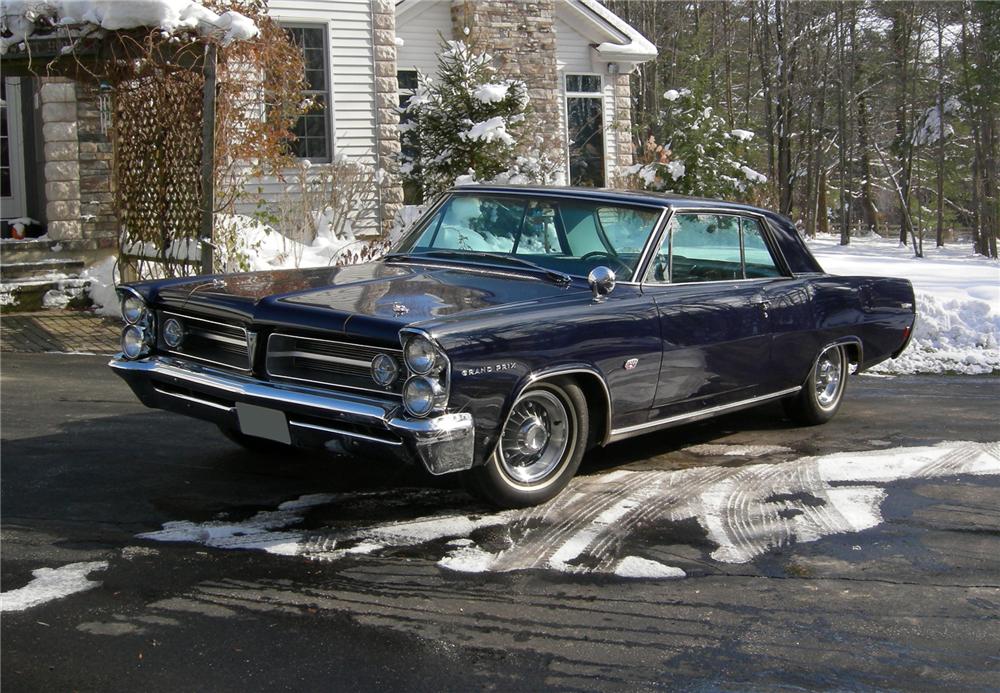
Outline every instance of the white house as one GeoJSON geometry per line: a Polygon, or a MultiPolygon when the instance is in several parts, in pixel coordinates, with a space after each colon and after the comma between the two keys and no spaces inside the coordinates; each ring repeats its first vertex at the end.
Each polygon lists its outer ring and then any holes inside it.
{"type": "Polygon", "coordinates": [[[556,150],[563,153],[570,185],[613,186],[622,167],[632,165],[632,150],[629,75],[637,65],[656,57],[656,48],[632,27],[595,0],[556,0],[552,2],[530,2],[503,0],[396,0],[398,76],[404,100],[408,89],[415,86],[417,71],[433,76],[437,69],[437,56],[445,39],[471,40],[496,58],[504,75],[526,80],[534,110],[541,115],[556,150]]]}
{"type": "MultiPolygon", "coordinates": [[[[495,56],[503,73],[527,82],[532,104],[555,151],[563,151],[571,184],[611,186],[621,168],[632,164],[631,123],[628,75],[636,65],[656,56],[656,49],[632,27],[594,0],[269,0],[269,13],[291,31],[306,57],[309,95],[327,106],[302,118],[298,128],[297,154],[317,164],[341,155],[362,159],[382,172],[371,229],[390,223],[403,201],[398,176],[398,105],[414,85],[417,69],[433,74],[442,37],[474,40],[495,56]]],[[[4,139],[0,161],[0,225],[4,265],[19,265],[4,276],[31,274],[33,262],[44,272],[58,266],[64,273],[113,252],[121,229],[114,212],[111,178],[114,131],[108,97],[94,85],[56,77],[37,77],[17,70],[17,50],[2,55],[4,74],[0,112],[4,139]],[[11,220],[26,217],[36,220],[28,235],[46,234],[42,241],[11,241],[11,220]]],[[[253,184],[265,199],[274,199],[286,184],[273,179],[253,184]]]]}

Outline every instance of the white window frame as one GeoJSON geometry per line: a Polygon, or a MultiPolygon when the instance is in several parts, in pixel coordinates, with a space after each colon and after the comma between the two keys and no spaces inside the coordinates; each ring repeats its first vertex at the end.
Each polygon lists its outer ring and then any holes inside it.
{"type": "Polygon", "coordinates": [[[571,173],[569,123],[569,107],[568,102],[569,98],[591,98],[599,101],[602,121],[602,146],[604,177],[604,186],[608,185],[609,178],[608,159],[608,135],[605,120],[606,115],[605,108],[605,84],[604,75],[598,72],[565,72],[562,79],[564,131],[566,171],[566,183],[572,186],[571,173]],[[598,90],[590,92],[570,91],[568,87],[568,79],[570,77],[597,77],[600,83],[598,90]]]}
{"type": "Polygon", "coordinates": [[[21,107],[21,78],[1,77],[5,83],[5,103],[2,107],[6,114],[7,122],[8,152],[9,159],[11,196],[0,198],[3,219],[12,219],[24,217],[27,209],[24,156],[24,149],[21,107]]]}
{"type": "Polygon", "coordinates": [[[323,56],[325,89],[306,91],[325,95],[325,107],[324,114],[328,156],[326,158],[304,157],[296,157],[301,160],[307,159],[314,163],[328,163],[333,161],[336,155],[335,131],[335,118],[333,94],[333,76],[331,52],[331,28],[328,22],[312,22],[301,20],[278,20],[283,29],[320,29],[323,34],[323,56]]]}

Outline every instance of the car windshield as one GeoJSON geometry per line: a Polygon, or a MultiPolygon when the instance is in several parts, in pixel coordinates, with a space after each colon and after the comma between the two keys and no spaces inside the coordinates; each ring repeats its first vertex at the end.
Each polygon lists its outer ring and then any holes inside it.
{"type": "Polygon", "coordinates": [[[609,202],[507,195],[461,194],[452,195],[437,211],[406,236],[395,249],[395,254],[461,257],[493,264],[508,258],[514,264],[532,263],[545,269],[567,274],[585,276],[595,267],[605,265],[613,269],[621,281],[633,279],[643,249],[658,220],[661,210],[613,204],[609,202]]]}

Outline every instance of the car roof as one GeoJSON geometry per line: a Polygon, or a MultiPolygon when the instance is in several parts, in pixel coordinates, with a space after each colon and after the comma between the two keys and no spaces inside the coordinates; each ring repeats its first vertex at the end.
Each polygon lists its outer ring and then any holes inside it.
{"type": "Polygon", "coordinates": [[[451,192],[510,193],[517,193],[533,195],[542,195],[571,196],[577,198],[622,203],[637,203],[676,208],[701,208],[724,209],[736,211],[747,211],[774,215],[772,211],[741,203],[729,202],[721,200],[695,197],[660,192],[572,186],[505,185],[472,184],[455,186],[451,192]]]}

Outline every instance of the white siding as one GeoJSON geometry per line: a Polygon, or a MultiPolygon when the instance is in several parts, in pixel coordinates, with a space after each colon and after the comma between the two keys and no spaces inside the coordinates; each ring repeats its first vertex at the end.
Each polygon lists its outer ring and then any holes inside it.
{"type": "MultiPolygon", "coordinates": [[[[372,162],[376,151],[375,72],[372,39],[372,17],[370,0],[269,0],[269,14],[280,22],[291,24],[314,24],[326,27],[329,40],[329,71],[331,82],[331,135],[334,153],[342,153],[372,162]]],[[[286,185],[272,177],[256,180],[248,186],[253,198],[245,202],[241,211],[248,213],[254,211],[258,189],[267,201],[272,201],[286,185]]]]}
{"type": "Polygon", "coordinates": [[[399,70],[416,69],[428,75],[435,76],[437,69],[437,56],[441,49],[443,37],[450,40],[452,36],[451,4],[449,0],[426,0],[398,19],[396,31],[399,38],[403,39],[404,45],[397,48],[397,61],[399,70]]]}

